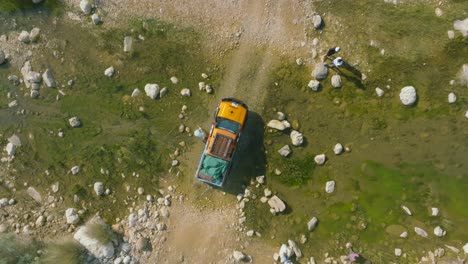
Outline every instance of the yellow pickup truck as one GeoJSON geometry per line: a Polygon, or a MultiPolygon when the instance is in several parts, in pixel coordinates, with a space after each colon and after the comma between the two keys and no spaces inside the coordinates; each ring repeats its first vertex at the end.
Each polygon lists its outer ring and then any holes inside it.
{"type": "Polygon", "coordinates": [[[201,157],[196,174],[196,178],[201,181],[221,188],[225,182],[227,176],[229,175],[237,145],[246,122],[248,113],[248,108],[246,104],[239,100],[232,98],[224,98],[219,104],[215,111],[214,120],[201,157]]]}

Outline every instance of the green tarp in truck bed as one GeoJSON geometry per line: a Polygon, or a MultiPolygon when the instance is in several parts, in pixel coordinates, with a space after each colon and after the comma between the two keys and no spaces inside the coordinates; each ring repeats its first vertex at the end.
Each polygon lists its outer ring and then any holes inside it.
{"type": "Polygon", "coordinates": [[[215,182],[221,182],[223,177],[223,173],[224,173],[229,164],[229,162],[209,155],[206,155],[202,163],[202,167],[200,170],[200,172],[215,179],[215,182]]]}

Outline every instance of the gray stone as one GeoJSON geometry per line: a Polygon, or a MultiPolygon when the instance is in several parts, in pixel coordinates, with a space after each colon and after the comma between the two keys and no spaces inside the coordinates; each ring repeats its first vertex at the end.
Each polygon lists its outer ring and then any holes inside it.
{"type": "Polygon", "coordinates": [[[140,95],[141,93],[141,91],[137,88],[135,88],[132,93],[131,96],[132,97],[136,97],[140,95]]]}
{"type": "Polygon", "coordinates": [[[286,115],[282,112],[277,112],[279,122],[280,121],[282,121],[286,119],[286,115]]]}
{"type": "Polygon", "coordinates": [[[91,13],[91,8],[92,8],[90,3],[86,0],[82,0],[80,3],[80,8],[85,15],[90,15],[91,13]]]}
{"type": "Polygon", "coordinates": [[[9,109],[10,108],[18,106],[18,101],[16,100],[14,100],[12,101],[8,104],[9,109]]]}
{"type": "Polygon", "coordinates": [[[136,245],[136,249],[140,251],[149,251],[150,247],[151,249],[150,242],[147,238],[143,237],[141,237],[137,240],[136,245]]]}
{"type": "Polygon", "coordinates": [[[422,237],[426,238],[428,235],[428,233],[424,230],[422,228],[416,227],[414,229],[415,233],[422,237]]]}
{"type": "Polygon", "coordinates": [[[125,36],[124,39],[124,52],[131,52],[133,49],[133,38],[130,36],[125,36]]]}
{"type": "Polygon", "coordinates": [[[461,85],[468,85],[468,64],[463,64],[462,68],[458,74],[459,81],[461,85]]]}
{"type": "Polygon", "coordinates": [[[1,225],[0,223],[0,233],[5,233],[8,229],[7,225],[2,223],[1,225]]]}
{"type": "Polygon", "coordinates": [[[268,200],[268,204],[269,204],[271,208],[275,210],[275,212],[283,212],[286,208],[286,206],[282,200],[275,195],[268,200]]]}
{"type": "Polygon", "coordinates": [[[32,71],[29,71],[26,77],[26,81],[28,81],[30,83],[40,83],[42,79],[40,73],[32,71]]]}
{"type": "Polygon", "coordinates": [[[29,32],[23,30],[19,35],[18,38],[19,41],[25,43],[29,43],[30,41],[30,36],[29,32]]]}
{"type": "Polygon", "coordinates": [[[272,194],[271,190],[267,188],[266,189],[265,187],[264,192],[265,197],[270,197],[272,194]]]}
{"type": "Polygon", "coordinates": [[[101,17],[97,14],[93,14],[91,17],[92,22],[96,25],[98,25],[101,21],[101,17]]]}
{"type": "Polygon", "coordinates": [[[46,218],[45,217],[41,215],[41,216],[38,217],[35,223],[36,226],[39,227],[44,225],[46,221],[46,218]]]}
{"type": "Polygon", "coordinates": [[[13,143],[9,142],[9,144],[8,142],[5,148],[6,153],[7,151],[7,155],[12,156],[15,154],[16,147],[13,143]]]}
{"type": "Polygon", "coordinates": [[[112,66],[108,68],[104,71],[104,75],[108,77],[112,77],[114,75],[115,71],[115,70],[113,66],[112,66]]]}
{"type": "Polygon", "coordinates": [[[160,91],[159,93],[159,97],[161,98],[165,96],[167,94],[168,90],[168,89],[167,87],[163,87],[160,91]]]}
{"type": "Polygon", "coordinates": [[[441,16],[443,15],[443,11],[438,7],[435,9],[435,12],[436,16],[440,17],[441,16]]]}
{"type": "Polygon", "coordinates": [[[36,90],[31,90],[30,95],[31,98],[35,99],[39,97],[39,92],[36,90]]]}
{"type": "Polygon", "coordinates": [[[233,254],[233,258],[237,261],[244,261],[246,259],[246,255],[243,253],[239,251],[234,251],[233,254]]]}
{"type": "Polygon", "coordinates": [[[129,227],[135,227],[136,225],[137,220],[137,216],[136,215],[132,213],[132,215],[131,213],[128,217],[128,223],[129,227]]]}
{"type": "Polygon", "coordinates": [[[412,86],[407,86],[403,88],[402,88],[399,97],[400,95],[400,99],[403,105],[408,106],[412,105],[416,102],[417,96],[415,88],[412,86]]]}
{"type": "Polygon", "coordinates": [[[327,78],[328,72],[328,68],[327,68],[325,63],[321,62],[320,62],[316,64],[314,69],[312,73],[312,76],[317,80],[322,80],[327,78]]]}
{"type": "Polygon", "coordinates": [[[318,223],[318,219],[316,217],[312,217],[312,218],[307,224],[308,229],[309,231],[313,231],[316,227],[318,223]]]}
{"type": "Polygon", "coordinates": [[[35,42],[39,39],[40,29],[38,28],[33,28],[30,33],[29,36],[31,42],[35,42]]]}
{"type": "Polygon", "coordinates": [[[304,139],[302,134],[299,132],[295,130],[293,130],[290,135],[291,140],[293,145],[295,146],[299,146],[303,144],[304,139]]]}
{"type": "Polygon", "coordinates": [[[452,30],[448,30],[447,33],[448,38],[450,39],[454,39],[455,37],[455,32],[452,30]]]}
{"type": "Polygon", "coordinates": [[[36,202],[40,203],[42,202],[42,198],[40,194],[36,189],[32,187],[28,187],[27,192],[28,195],[33,198],[36,202]]]}
{"type": "Polygon", "coordinates": [[[80,220],[78,214],[77,215],[77,210],[74,208],[68,208],[65,212],[66,222],[69,224],[77,224],[79,221],[80,220]]]}
{"type": "Polygon", "coordinates": [[[342,84],[341,78],[340,75],[333,75],[331,79],[331,85],[335,88],[341,88],[342,84]]]}
{"type": "Polygon", "coordinates": [[[75,116],[75,117],[70,118],[69,121],[70,126],[74,128],[79,127],[81,126],[81,122],[79,118],[75,116]]]}
{"type": "Polygon", "coordinates": [[[315,29],[320,29],[320,28],[322,24],[322,17],[318,14],[314,14],[312,17],[312,22],[315,29]]]}
{"type": "Polygon", "coordinates": [[[326,184],[325,189],[326,193],[333,193],[335,188],[335,181],[327,181],[326,184]]]}
{"type": "Polygon", "coordinates": [[[309,80],[308,87],[314,91],[319,91],[320,87],[320,82],[316,80],[311,80],[310,82],[309,80]]]}
{"type": "Polygon", "coordinates": [[[28,61],[26,61],[21,69],[21,71],[23,78],[26,81],[24,82],[27,88],[31,87],[30,86],[30,84],[27,80],[28,74],[32,71],[32,67],[30,62],[28,61]]]}
{"type": "Polygon", "coordinates": [[[42,78],[47,87],[52,88],[52,87],[56,87],[56,82],[53,76],[51,71],[49,69],[45,69],[47,70],[43,73],[42,78]]]}
{"type": "Polygon", "coordinates": [[[166,218],[168,218],[170,215],[167,207],[163,206],[159,211],[161,215],[162,216],[166,218]]]}
{"type": "Polygon", "coordinates": [[[100,196],[104,194],[104,184],[101,182],[98,182],[94,183],[94,190],[97,195],[100,196]]]}
{"type": "Polygon", "coordinates": [[[439,214],[439,209],[434,207],[432,207],[431,210],[431,215],[434,216],[438,216],[439,214]]]}
{"type": "Polygon", "coordinates": [[[296,257],[296,258],[300,258],[302,257],[302,253],[298,246],[297,245],[293,240],[288,240],[288,244],[289,246],[293,251],[296,257]]]}

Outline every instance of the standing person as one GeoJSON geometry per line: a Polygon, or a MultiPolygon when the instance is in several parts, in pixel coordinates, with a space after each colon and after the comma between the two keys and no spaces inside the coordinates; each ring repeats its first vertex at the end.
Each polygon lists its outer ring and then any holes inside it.
{"type": "Polygon", "coordinates": [[[338,58],[335,58],[332,62],[335,67],[339,67],[343,65],[344,62],[342,58],[340,57],[336,57],[338,58]]]}
{"type": "Polygon", "coordinates": [[[338,53],[340,51],[340,47],[333,47],[329,49],[326,54],[322,57],[322,61],[323,61],[327,60],[325,59],[332,55],[338,53]]]}

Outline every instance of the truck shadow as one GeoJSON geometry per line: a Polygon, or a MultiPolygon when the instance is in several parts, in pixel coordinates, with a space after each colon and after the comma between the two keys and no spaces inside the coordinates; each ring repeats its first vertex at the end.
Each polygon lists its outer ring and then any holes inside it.
{"type": "Polygon", "coordinates": [[[230,173],[227,178],[223,190],[228,193],[236,195],[243,192],[243,186],[248,186],[251,180],[258,176],[265,174],[266,168],[266,159],[263,136],[264,136],[264,122],[260,115],[255,112],[249,111],[248,116],[244,130],[239,142],[238,148],[235,155],[230,173]]]}

